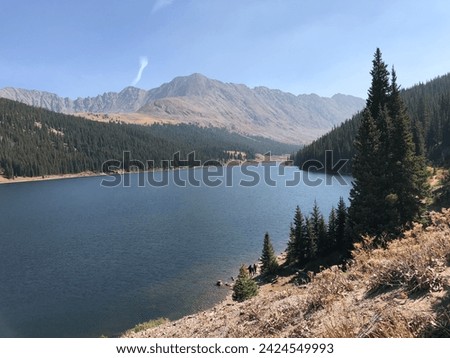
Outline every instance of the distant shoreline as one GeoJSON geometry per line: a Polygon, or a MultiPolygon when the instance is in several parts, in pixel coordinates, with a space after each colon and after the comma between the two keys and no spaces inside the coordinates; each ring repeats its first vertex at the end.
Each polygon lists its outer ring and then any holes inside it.
{"type": "MultiPolygon", "coordinates": [[[[120,171],[112,173],[85,171],[86,172],[64,174],[48,175],[39,176],[31,177],[17,177],[13,179],[5,178],[4,176],[0,176],[0,184],[9,184],[42,181],[69,179],[104,176],[129,174],[138,173],[133,171],[129,172],[120,171]]],[[[248,165],[263,164],[264,160],[260,158],[256,159],[247,161],[232,161],[225,164],[223,166],[248,165]]],[[[281,156],[272,156],[271,160],[278,163],[286,162],[285,157],[281,156]]],[[[143,172],[155,172],[168,170],[161,168],[156,168],[151,170],[146,170],[143,172]]],[[[190,167],[180,167],[178,168],[170,168],[170,170],[191,169],[190,167]]]]}
{"type": "Polygon", "coordinates": [[[60,180],[65,179],[72,179],[76,178],[93,177],[104,176],[109,175],[104,173],[90,172],[83,172],[79,173],[65,174],[51,175],[47,175],[31,177],[17,177],[13,179],[6,178],[0,175],[0,184],[7,184],[22,183],[40,181],[60,180]]]}

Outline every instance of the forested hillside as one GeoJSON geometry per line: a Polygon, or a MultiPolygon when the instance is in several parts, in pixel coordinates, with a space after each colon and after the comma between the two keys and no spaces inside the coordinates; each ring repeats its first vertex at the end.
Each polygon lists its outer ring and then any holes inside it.
{"type": "MultiPolygon", "coordinates": [[[[419,84],[401,92],[402,99],[406,105],[408,114],[411,120],[411,125],[417,154],[424,154],[432,164],[450,166],[450,73],[425,83],[419,84]]],[[[346,172],[351,172],[351,163],[354,153],[353,143],[357,133],[361,119],[360,113],[302,149],[295,156],[295,164],[301,167],[307,160],[314,159],[324,161],[325,150],[332,150],[335,162],[339,159],[349,159],[350,161],[342,170],[346,172]]]]}
{"type": "Polygon", "coordinates": [[[217,128],[203,128],[192,125],[161,125],[143,126],[115,123],[100,123],[69,115],[62,114],[0,98],[0,175],[10,178],[17,176],[38,176],[54,174],[79,173],[85,171],[102,172],[102,163],[110,159],[121,160],[125,151],[130,151],[132,158],[144,162],[152,159],[155,163],[155,167],[159,167],[162,160],[172,160],[174,153],[179,151],[182,160],[189,152],[196,151],[196,159],[203,161],[210,160],[227,160],[229,155],[227,151],[245,152],[250,159],[257,153],[264,153],[270,151],[275,154],[290,153],[299,148],[291,145],[287,145],[263,138],[255,137],[246,137],[217,128]]]}

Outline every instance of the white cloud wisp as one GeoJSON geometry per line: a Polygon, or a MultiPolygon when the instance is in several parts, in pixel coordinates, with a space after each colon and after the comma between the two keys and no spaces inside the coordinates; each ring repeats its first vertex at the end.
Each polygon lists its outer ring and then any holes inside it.
{"type": "Polygon", "coordinates": [[[139,58],[140,67],[138,72],[135,78],[132,82],[131,85],[134,86],[141,80],[141,77],[144,70],[147,67],[148,63],[148,58],[144,56],[139,58]]]}

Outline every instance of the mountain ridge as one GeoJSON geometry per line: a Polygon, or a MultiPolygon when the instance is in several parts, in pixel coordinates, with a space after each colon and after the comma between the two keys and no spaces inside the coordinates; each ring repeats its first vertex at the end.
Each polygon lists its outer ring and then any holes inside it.
{"type": "Polygon", "coordinates": [[[198,73],[187,76],[180,76],[156,88],[146,90],[131,86],[126,87],[119,92],[109,92],[93,97],[78,98],[74,100],[61,97],[56,94],[42,91],[21,89],[9,87],[0,89],[0,97],[15,100],[30,105],[64,113],[141,113],[153,118],[165,120],[176,120],[183,123],[191,123],[202,126],[215,126],[242,133],[264,136],[289,143],[303,144],[311,141],[340,123],[362,109],[365,103],[363,99],[348,95],[337,94],[332,97],[321,97],[315,94],[304,94],[296,95],[276,89],[272,89],[262,86],[251,88],[244,84],[226,83],[210,78],[198,73]]]}

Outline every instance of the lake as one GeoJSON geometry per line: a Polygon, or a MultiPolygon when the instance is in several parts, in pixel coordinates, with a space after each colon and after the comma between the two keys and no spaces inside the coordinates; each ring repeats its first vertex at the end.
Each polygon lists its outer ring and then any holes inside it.
{"type": "Polygon", "coordinates": [[[268,172],[266,167],[253,168],[253,175],[243,173],[239,166],[226,168],[222,176],[228,178],[214,187],[190,182],[183,187],[176,184],[182,179],[202,177],[206,169],[199,168],[184,170],[152,173],[152,179],[161,182],[168,178],[168,185],[139,186],[139,174],[130,174],[120,177],[94,177],[0,185],[0,337],[93,337],[116,335],[141,322],[160,317],[174,319],[211,307],[226,296],[228,289],[214,286],[217,280],[230,281],[230,276],[237,276],[240,265],[254,263],[260,257],[265,231],[269,232],[277,254],[285,249],[295,208],[298,204],[304,213],[309,213],[316,199],[326,218],[331,206],[336,205],[340,195],[347,199],[350,188],[323,174],[309,174],[309,186],[302,180],[296,185],[286,186],[286,181],[302,174],[296,167],[272,167],[268,172]],[[256,176],[263,177],[269,173],[274,184],[252,182],[256,176]],[[310,185],[327,179],[331,184],[310,185]],[[122,185],[111,186],[120,180],[122,185]]]}

